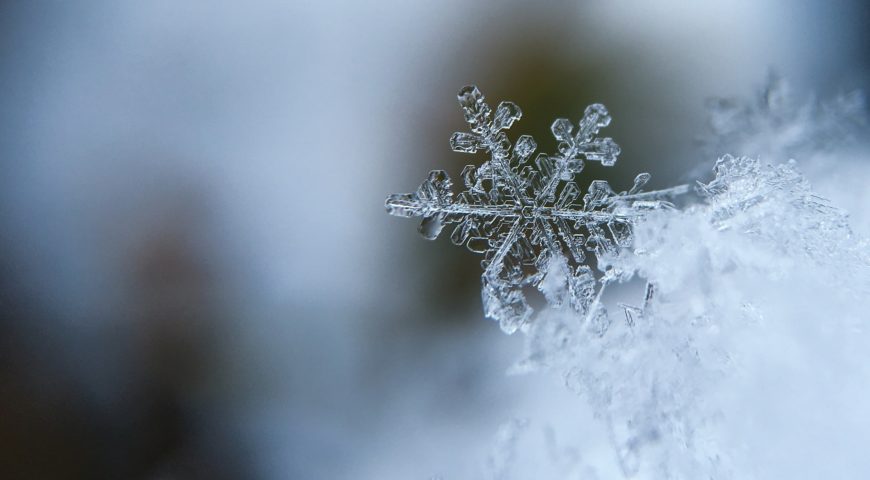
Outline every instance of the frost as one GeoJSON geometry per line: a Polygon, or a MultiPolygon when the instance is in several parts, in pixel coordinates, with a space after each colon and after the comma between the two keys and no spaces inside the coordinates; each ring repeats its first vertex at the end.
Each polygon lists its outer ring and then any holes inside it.
{"type": "MultiPolygon", "coordinates": [[[[658,210],[634,225],[634,243],[646,253],[617,259],[614,267],[644,277],[656,288],[656,295],[648,294],[646,307],[631,310],[626,322],[614,322],[603,336],[585,329],[573,316],[555,309],[542,313],[528,331],[525,358],[515,367],[519,371],[549,370],[561,374],[568,388],[582,396],[605,425],[622,474],[629,478],[644,472],[651,478],[755,478],[749,474],[755,467],[743,463],[740,476],[732,473],[749,455],[740,450],[744,437],[735,442],[722,432],[721,420],[726,414],[741,415],[725,386],[741,382],[735,371],[751,372],[757,360],[781,354],[776,343],[754,347],[759,338],[782,342],[798,324],[815,340],[826,334],[834,348],[862,349],[867,337],[857,336],[870,293],[868,246],[853,237],[844,214],[814,193],[793,162],[771,166],[753,158],[725,156],[714,164],[715,179],[697,186],[705,201],[685,210],[658,210]],[[826,318],[834,311],[843,313],[840,318],[826,318]],[[821,306],[811,293],[825,299],[821,306]]],[[[828,358],[814,358],[823,366],[835,362],[828,358]]]]}
{"type": "Polygon", "coordinates": [[[598,138],[599,130],[609,125],[612,118],[602,104],[589,105],[576,126],[568,119],[556,119],[550,129],[558,143],[556,154],[540,153],[532,160],[537,145],[531,136],[523,135],[512,145],[505,131],[521,118],[521,109],[513,102],[501,102],[493,112],[476,86],[466,86],[457,95],[471,132],[457,132],[449,139],[453,151],[467,153],[486,152],[490,158],[479,166],[467,165],[462,172],[464,190],[454,198],[450,177],[442,170],[433,171],[414,193],[390,195],[385,202],[389,214],[406,217],[423,217],[419,230],[426,239],[436,239],[445,226],[454,224],[451,241],[483,255],[482,296],[486,315],[498,321],[505,332],[511,333],[528,324],[532,314],[524,293],[526,287],[541,287],[550,267],[556,264],[564,276],[559,286],[547,281],[546,295],[551,306],[566,304],[587,318],[600,331],[606,329],[603,307],[598,300],[606,284],[620,278],[620,273],[607,267],[611,259],[631,244],[633,224],[651,211],[672,207],[665,199],[688,191],[686,186],[651,192],[641,190],[651,176],[646,173],[639,174],[629,190],[617,192],[604,180],[593,180],[584,196],[573,179],[583,170],[586,161],[597,161],[606,166],[614,166],[621,149],[611,138],[598,138]],[[598,276],[590,266],[587,252],[592,254],[603,274],[598,276]]]}
{"type": "Polygon", "coordinates": [[[511,463],[517,458],[517,442],[518,438],[528,426],[528,421],[521,419],[511,419],[504,423],[499,427],[493,447],[487,460],[488,477],[493,480],[502,480],[506,477],[512,466],[511,463]]]}
{"type": "MultiPolygon", "coordinates": [[[[866,379],[870,377],[870,244],[853,231],[849,215],[816,192],[792,155],[815,158],[823,151],[829,166],[842,166],[841,148],[866,134],[862,96],[853,93],[825,103],[796,101],[775,80],[757,102],[719,102],[714,109],[714,137],[707,146],[717,151],[712,178],[697,182],[693,199],[678,210],[667,200],[690,189],[685,186],[654,192],[641,192],[650,175],[638,174],[633,187],[617,193],[605,181],[593,181],[583,196],[573,179],[590,159],[611,167],[620,152],[614,141],[596,136],[611,121],[603,105],[590,106],[577,126],[564,119],[552,123],[558,153],[532,155],[537,145],[526,135],[511,143],[504,131],[521,117],[520,107],[505,101],[492,112],[476,87],[465,87],[459,95],[471,131],[452,136],[453,150],[489,154],[482,166],[463,169],[464,190],[455,199],[445,172],[434,170],[415,193],[389,196],[386,209],[394,215],[423,217],[420,233],[433,240],[445,225],[455,225],[451,240],[484,255],[483,296],[486,313],[510,333],[522,327],[526,350],[513,372],[554,371],[581,398],[605,433],[575,443],[610,446],[615,455],[549,456],[534,478],[575,478],[564,472],[583,472],[582,478],[728,479],[801,478],[867,478],[870,462],[861,448],[870,443],[870,402],[866,401],[866,379]],[[640,304],[624,304],[603,295],[608,285],[636,278],[647,283],[640,304]],[[540,289],[549,304],[531,323],[524,288],[540,289]],[[624,322],[610,318],[605,307],[616,305],[625,313],[624,322]],[[749,156],[747,148],[758,148],[757,156],[749,156]]],[[[520,466],[530,452],[521,446],[526,430],[509,423],[489,464],[492,478],[530,478],[520,466]]],[[[846,191],[842,197],[855,199],[851,212],[863,213],[867,166],[857,161],[859,191],[846,191]]]]}
{"type": "Polygon", "coordinates": [[[738,155],[755,156],[771,161],[785,161],[792,158],[803,158],[843,147],[860,139],[866,131],[868,123],[865,108],[865,97],[861,91],[840,94],[824,101],[812,97],[804,99],[797,95],[786,81],[771,73],[764,87],[754,99],[716,98],[708,102],[708,120],[710,131],[704,141],[707,155],[717,156],[727,152],[738,155]]]}

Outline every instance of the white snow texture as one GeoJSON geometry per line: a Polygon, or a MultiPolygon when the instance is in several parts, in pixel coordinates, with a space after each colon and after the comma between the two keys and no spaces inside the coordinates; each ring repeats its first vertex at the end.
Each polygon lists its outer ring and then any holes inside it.
{"type": "MultiPolygon", "coordinates": [[[[560,448],[534,441],[534,424],[509,422],[509,452],[496,455],[498,467],[489,469],[491,478],[784,479],[870,479],[870,339],[870,246],[860,235],[868,226],[867,189],[851,192],[829,188],[842,203],[835,206],[817,194],[801,171],[813,172],[811,180],[831,186],[839,168],[856,174],[848,185],[867,185],[868,176],[865,107],[859,93],[826,102],[797,102],[781,81],[774,79],[757,101],[745,103],[732,100],[714,102],[706,150],[717,152],[712,179],[700,181],[686,206],[678,209],[663,201],[649,209],[637,199],[607,203],[606,212],[627,213],[623,237],[608,252],[596,251],[594,269],[573,258],[564,236],[558,248],[546,244],[546,234],[535,233],[529,248],[538,267],[532,284],[523,275],[499,277],[517,290],[531,284],[542,290],[550,305],[535,316],[525,312],[519,325],[526,338],[525,352],[514,371],[556,372],[594,416],[597,427],[562,435],[560,448]],[[647,285],[645,296],[621,305],[601,292],[607,284],[639,279],[647,285]],[[609,444],[609,454],[585,451],[583,446],[609,444]],[[588,288],[579,287],[576,278],[580,271],[590,274],[588,288]],[[568,457],[556,453],[576,447],[568,457]]],[[[549,219],[540,216],[551,204],[533,202],[529,220],[545,233],[549,219]]],[[[508,225],[490,239],[496,251],[513,231],[508,225]]],[[[606,198],[631,197],[636,190],[615,194],[611,189],[606,198]]],[[[500,203],[522,202],[517,194],[500,203]]],[[[596,226],[585,226],[588,239],[596,226]]],[[[488,280],[484,272],[484,299],[488,280]]],[[[559,186],[559,194],[572,187],[559,186]]]]}

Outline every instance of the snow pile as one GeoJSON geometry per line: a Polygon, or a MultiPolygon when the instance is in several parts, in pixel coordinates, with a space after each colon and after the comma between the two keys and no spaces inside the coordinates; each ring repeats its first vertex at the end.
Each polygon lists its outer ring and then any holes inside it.
{"type": "MultiPolygon", "coordinates": [[[[451,220],[489,226],[475,231],[489,241],[483,278],[485,302],[502,294],[521,303],[518,316],[510,315],[508,334],[518,329],[525,334],[526,349],[514,372],[556,372],[584,403],[563,405],[555,422],[569,424],[583,411],[592,412],[581,430],[564,432],[561,447],[553,440],[529,441],[530,422],[508,421],[489,463],[491,478],[620,478],[671,479],[870,478],[870,460],[864,449],[870,442],[870,404],[866,394],[870,379],[870,246],[850,225],[849,211],[857,213],[863,229],[866,204],[850,204],[842,211],[816,192],[790,155],[803,154],[818,181],[829,185],[839,158],[856,169],[859,181],[870,179],[867,167],[854,160],[867,151],[861,137],[866,124],[861,95],[853,94],[830,104],[796,102],[774,81],[754,107],[719,101],[711,121],[715,133],[707,148],[723,149],[731,143],[740,156],[724,155],[715,162],[713,179],[699,181],[680,209],[658,197],[686,193],[684,187],[654,193],[649,199],[635,189],[618,193],[593,181],[580,206],[568,155],[556,162],[557,172],[544,160],[522,168],[533,147],[515,161],[508,153],[510,144],[500,128],[480,130],[501,140],[488,143],[494,157],[482,167],[489,185],[466,180],[467,188],[482,199],[477,207],[462,199],[453,204],[448,182],[438,175],[416,193],[389,198],[390,212],[451,220]],[[533,318],[521,290],[531,284],[543,292],[549,306],[533,318]],[[621,298],[605,287],[633,282],[647,285],[638,298],[621,298]],[[550,196],[540,194],[531,177],[551,178],[550,196]],[[743,156],[747,146],[760,148],[764,157],[743,156]],[[554,234],[568,228],[568,219],[584,231],[554,234]],[[610,454],[601,452],[599,445],[609,445],[610,454]]],[[[510,302],[487,315],[503,321],[510,302]]]]}

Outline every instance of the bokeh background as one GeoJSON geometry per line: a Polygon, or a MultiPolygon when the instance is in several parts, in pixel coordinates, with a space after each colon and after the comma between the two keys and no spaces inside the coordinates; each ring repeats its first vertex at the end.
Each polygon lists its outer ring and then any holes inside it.
{"type": "Polygon", "coordinates": [[[528,411],[557,412],[570,396],[547,378],[505,376],[521,345],[482,317],[479,290],[479,258],[440,239],[430,244],[417,235],[414,222],[386,216],[382,204],[387,193],[413,191],[431,168],[444,168],[456,179],[463,166],[481,159],[450,152],[447,139],[464,125],[454,94],[464,84],[476,83],[493,102],[511,98],[525,114],[513,131],[533,134],[546,152],[555,148],[548,127],[554,117],[578,118],[587,103],[605,102],[615,119],[607,131],[624,149],[616,168],[588,167],[589,176],[624,185],[640,170],[653,173],[652,188],[686,181],[699,164],[698,139],[706,132],[704,101],[712,96],[754,96],[772,70],[789,79],[797,90],[827,95],[869,86],[870,8],[864,1],[727,1],[422,2],[252,1],[57,1],[0,2],[0,380],[0,478],[164,479],[477,478],[500,423],[528,411]]]}

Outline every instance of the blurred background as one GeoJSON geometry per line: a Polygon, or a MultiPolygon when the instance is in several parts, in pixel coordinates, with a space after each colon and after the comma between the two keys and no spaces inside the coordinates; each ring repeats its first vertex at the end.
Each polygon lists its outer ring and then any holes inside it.
{"type": "Polygon", "coordinates": [[[505,376],[522,344],[482,317],[479,258],[444,239],[422,241],[413,222],[385,215],[382,202],[388,193],[413,191],[431,168],[444,168],[452,177],[482,158],[450,152],[447,140],[465,126],[454,95],[462,85],[477,83],[493,104],[511,98],[525,113],[512,132],[534,134],[542,151],[554,151],[548,125],[557,117],[579,118],[588,102],[604,102],[615,119],[605,132],[623,147],[617,167],[588,166],[589,176],[625,186],[640,170],[653,173],[652,188],[683,182],[699,163],[698,140],[706,131],[706,98],[756,95],[771,70],[789,79],[796,89],[826,95],[867,87],[870,76],[870,8],[864,1],[680,1],[424,2],[247,1],[64,2],[59,0],[0,2],[0,307],[0,478],[166,479],[477,478],[499,425],[524,411],[556,411],[567,393],[548,379],[505,376]]]}

